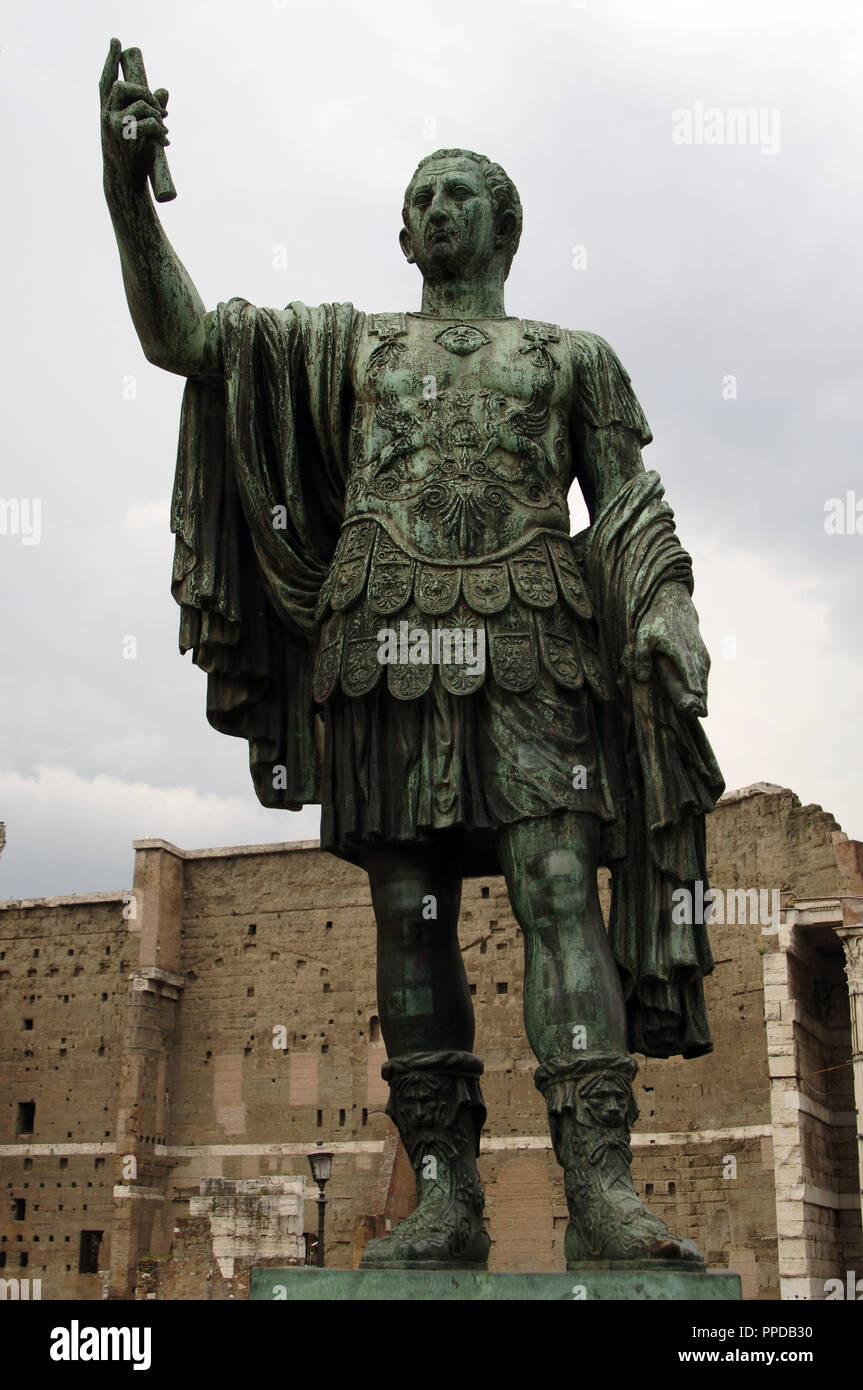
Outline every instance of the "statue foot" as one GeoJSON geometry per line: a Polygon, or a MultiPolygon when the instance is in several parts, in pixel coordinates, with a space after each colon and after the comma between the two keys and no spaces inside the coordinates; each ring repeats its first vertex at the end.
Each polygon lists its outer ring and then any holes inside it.
{"type": "MultiPolygon", "coordinates": [[[[567,1228],[564,1247],[568,1270],[591,1262],[680,1264],[694,1271],[704,1269],[704,1260],[696,1244],[691,1240],[674,1236],[663,1221],[652,1213],[640,1202],[633,1190],[631,1195],[641,1212],[623,1211],[613,1205],[602,1212],[600,1219],[601,1230],[591,1238],[585,1227],[593,1228],[593,1222],[571,1220],[567,1228]]],[[[593,1211],[594,1220],[600,1212],[593,1211]]]]}
{"type": "Polygon", "coordinates": [[[389,1235],[367,1242],[361,1261],[360,1268],[420,1268],[425,1269],[486,1268],[490,1239],[483,1226],[468,1232],[463,1230],[431,1229],[426,1216],[414,1221],[421,1213],[416,1212],[402,1221],[389,1235]]]}
{"type": "Polygon", "coordinates": [[[674,1236],[663,1221],[642,1204],[631,1181],[629,1131],[638,1114],[631,1083],[638,1066],[629,1056],[588,1056],[572,1062],[543,1064],[536,1073],[536,1084],[547,1100],[554,1153],[564,1169],[564,1182],[570,1218],[564,1242],[568,1270],[588,1263],[639,1264],[679,1264],[694,1271],[704,1269],[703,1257],[693,1241],[674,1236]]]}
{"type": "Polygon", "coordinates": [[[416,1176],[418,1207],[390,1233],[367,1243],[359,1267],[421,1269],[485,1268],[491,1242],[483,1224],[483,1193],[476,1167],[476,1154],[485,1111],[479,1087],[482,1062],[470,1053],[436,1052],[390,1059],[381,1070],[391,1087],[387,1112],[397,1125],[416,1176]]]}

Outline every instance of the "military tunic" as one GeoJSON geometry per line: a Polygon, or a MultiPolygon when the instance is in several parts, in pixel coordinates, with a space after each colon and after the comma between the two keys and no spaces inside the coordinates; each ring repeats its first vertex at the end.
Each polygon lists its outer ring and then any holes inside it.
{"type": "MultiPolygon", "coordinates": [[[[481,861],[491,833],[502,824],[565,809],[588,812],[607,822],[615,816],[596,722],[596,703],[609,699],[608,678],[601,666],[590,597],[570,538],[567,493],[574,475],[570,435],[583,340],[550,324],[512,319],[449,320],[420,314],[368,315],[350,367],[354,391],[343,526],[317,609],[322,628],[312,688],[325,720],[322,796],[322,845],[358,862],[374,839],[419,841],[442,829],[460,829],[467,841],[465,859],[481,861]],[[485,663],[453,659],[380,662],[382,632],[403,624],[414,638],[441,629],[481,633],[485,663]]],[[[639,433],[650,437],[640,416],[639,433]]]]}

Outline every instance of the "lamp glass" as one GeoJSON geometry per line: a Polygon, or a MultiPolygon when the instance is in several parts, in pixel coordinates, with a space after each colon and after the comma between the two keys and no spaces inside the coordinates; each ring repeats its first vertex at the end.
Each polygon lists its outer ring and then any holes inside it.
{"type": "Polygon", "coordinates": [[[325,1183],[330,1179],[333,1153],[321,1150],[316,1150],[308,1155],[312,1176],[316,1183],[325,1183]]]}

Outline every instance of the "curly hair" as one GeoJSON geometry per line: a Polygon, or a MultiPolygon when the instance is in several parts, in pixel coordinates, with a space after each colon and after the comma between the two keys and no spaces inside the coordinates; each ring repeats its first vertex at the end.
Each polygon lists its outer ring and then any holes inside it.
{"type": "Polygon", "coordinates": [[[423,167],[433,161],[460,158],[472,160],[479,165],[491,197],[496,226],[504,212],[514,213],[514,229],[506,244],[506,256],[504,279],[508,276],[512,262],[520,241],[523,222],[522,206],[516,186],[500,165],[489,160],[486,156],[465,149],[441,149],[423,158],[418,165],[406,189],[402,212],[403,225],[408,229],[408,204],[411,189],[423,167]]]}

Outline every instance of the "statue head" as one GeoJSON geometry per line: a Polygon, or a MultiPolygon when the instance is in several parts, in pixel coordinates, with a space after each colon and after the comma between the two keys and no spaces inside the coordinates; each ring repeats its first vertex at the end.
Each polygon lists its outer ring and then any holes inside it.
{"type": "Polygon", "coordinates": [[[418,166],[406,191],[402,212],[403,226],[399,240],[408,262],[416,263],[429,283],[464,277],[485,269],[496,259],[500,264],[502,281],[506,279],[521,236],[522,210],[517,189],[501,166],[472,151],[445,148],[425,157],[418,166]]]}

